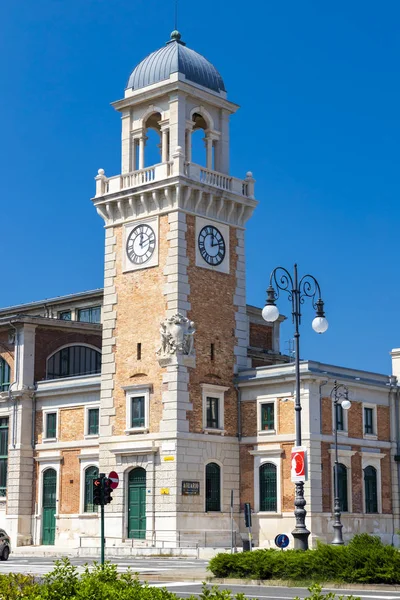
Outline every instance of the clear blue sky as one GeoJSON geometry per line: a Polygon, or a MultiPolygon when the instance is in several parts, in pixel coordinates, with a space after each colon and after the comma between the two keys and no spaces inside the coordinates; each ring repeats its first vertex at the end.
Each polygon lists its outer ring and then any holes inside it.
{"type": "MultiPolygon", "coordinates": [[[[223,75],[230,99],[243,107],[233,118],[231,130],[232,174],[242,177],[248,169],[254,172],[259,206],[247,229],[248,303],[263,305],[270,270],[279,264],[290,268],[296,260],[302,273],[310,271],[320,282],[331,328],[321,337],[311,331],[312,308],[305,304],[301,340],[303,357],[380,372],[390,372],[390,348],[400,346],[399,297],[399,153],[400,123],[399,34],[400,5],[396,0],[339,2],[250,0],[203,0],[197,3],[180,0],[179,27],[187,44],[210,59],[223,75]]],[[[4,306],[103,286],[103,227],[89,199],[94,195],[94,176],[100,166],[109,174],[120,173],[120,119],[109,103],[122,97],[129,72],[147,54],[163,45],[173,27],[173,0],[20,0],[0,3],[0,47],[2,78],[0,99],[2,252],[0,306],[4,306]]],[[[283,350],[292,330],[288,324],[283,331],[283,350]]],[[[289,301],[282,299],[280,311],[289,314],[289,301]]]]}

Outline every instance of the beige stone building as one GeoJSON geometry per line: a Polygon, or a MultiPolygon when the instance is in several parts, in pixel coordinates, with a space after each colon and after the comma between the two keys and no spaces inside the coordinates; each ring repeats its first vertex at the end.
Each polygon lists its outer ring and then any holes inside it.
{"type": "MultiPolygon", "coordinates": [[[[280,351],[279,328],[283,317],[273,324],[263,322],[260,309],[246,305],[244,231],[256,205],[252,172],[238,179],[229,173],[229,123],[238,106],[228,100],[222,78],[213,65],[185,45],[176,31],[168,44],[146,58],[131,73],[123,99],[113,103],[122,121],[122,174],[110,177],[99,169],[93,203],[105,226],[105,289],[0,310],[0,524],[11,533],[14,544],[57,544],[83,547],[99,545],[98,513],[93,503],[93,479],[101,472],[117,471],[121,481],[106,509],[106,544],[120,548],[190,548],[231,545],[231,497],[235,538],[239,546],[244,531],[243,504],[252,504],[255,544],[269,546],[277,533],[288,533],[293,529],[294,487],[290,479],[290,454],[294,441],[294,366],[280,351]],[[204,165],[195,163],[193,158],[198,131],[205,139],[204,165]],[[157,164],[151,164],[150,141],[155,137],[159,143],[157,164]]],[[[348,415],[343,414],[339,433],[340,487],[345,538],[361,530],[379,533],[387,542],[396,542],[399,525],[399,420],[397,379],[388,376],[306,361],[301,363],[301,388],[303,441],[308,450],[307,523],[313,538],[332,539],[332,483],[333,449],[331,388],[335,379],[350,387],[352,405],[348,415]]],[[[398,351],[394,352],[394,375],[400,374],[398,351]]]]}

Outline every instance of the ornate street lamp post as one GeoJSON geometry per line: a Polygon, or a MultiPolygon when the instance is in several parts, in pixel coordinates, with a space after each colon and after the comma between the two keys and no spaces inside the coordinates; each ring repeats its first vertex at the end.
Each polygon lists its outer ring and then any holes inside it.
{"type": "MultiPolygon", "coordinates": [[[[301,321],[301,306],[306,298],[310,298],[316,314],[311,326],[318,333],[324,333],[328,328],[328,323],[324,313],[324,304],[321,298],[320,286],[315,278],[308,274],[298,280],[297,264],[295,263],[293,277],[284,267],[277,267],[272,271],[268,288],[266,305],[262,312],[263,318],[270,323],[277,320],[279,316],[279,311],[276,305],[276,301],[279,297],[279,290],[287,292],[289,300],[292,304],[292,321],[295,326],[295,413],[296,447],[302,446],[301,426],[300,374],[299,327],[301,321]]],[[[295,549],[308,550],[308,538],[310,534],[305,525],[306,512],[305,508],[306,502],[304,496],[304,481],[299,481],[295,483],[296,488],[294,500],[296,525],[292,533],[294,540],[295,549]]]]}
{"type": "Polygon", "coordinates": [[[333,526],[334,530],[334,538],[331,544],[338,545],[344,545],[342,530],[343,526],[341,522],[341,508],[339,494],[338,457],[338,407],[340,406],[345,410],[349,410],[351,403],[348,399],[348,388],[342,384],[338,384],[336,380],[330,395],[334,405],[334,436],[335,452],[334,475],[334,522],[333,526]]]}

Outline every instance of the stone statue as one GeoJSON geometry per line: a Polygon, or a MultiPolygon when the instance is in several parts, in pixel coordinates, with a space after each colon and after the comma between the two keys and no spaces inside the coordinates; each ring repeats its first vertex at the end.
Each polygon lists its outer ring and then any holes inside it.
{"type": "Polygon", "coordinates": [[[195,330],[194,323],[179,313],[177,313],[170,318],[166,318],[160,325],[161,345],[157,352],[160,357],[166,357],[178,354],[188,356],[194,356],[194,336],[195,330]]]}

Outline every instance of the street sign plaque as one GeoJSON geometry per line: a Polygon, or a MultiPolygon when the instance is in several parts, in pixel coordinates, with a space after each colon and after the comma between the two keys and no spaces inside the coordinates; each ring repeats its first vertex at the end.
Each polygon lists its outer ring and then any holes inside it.
{"type": "Polygon", "coordinates": [[[279,548],[283,549],[287,547],[289,544],[289,537],[285,534],[278,534],[275,538],[275,545],[279,548]]]}

